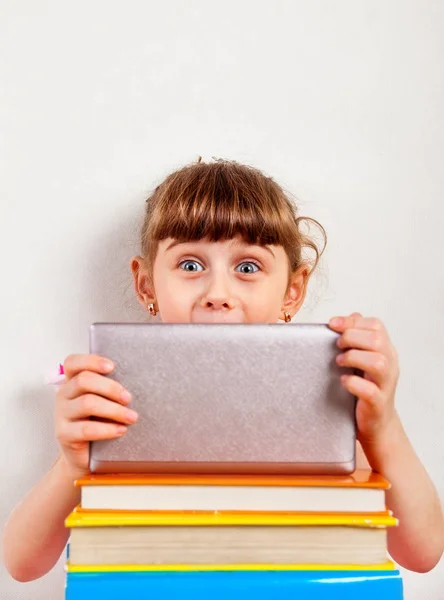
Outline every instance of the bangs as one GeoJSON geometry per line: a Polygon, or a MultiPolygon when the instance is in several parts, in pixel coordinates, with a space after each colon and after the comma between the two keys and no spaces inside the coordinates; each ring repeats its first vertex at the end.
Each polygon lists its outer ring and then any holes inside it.
{"type": "Polygon", "coordinates": [[[316,242],[298,229],[301,221],[312,222],[322,230],[325,250],[326,236],[324,228],[314,218],[297,216],[297,208],[277,183],[256,168],[225,160],[217,160],[211,163],[199,162],[188,165],[170,174],[154,191],[146,201],[146,210],[141,235],[142,252],[152,269],[160,241],[169,238],[182,242],[197,241],[204,239],[214,242],[228,240],[239,237],[247,244],[270,245],[281,245],[288,256],[291,271],[297,269],[303,262],[302,251],[303,247],[313,250],[316,256],[314,269],[324,249],[320,253],[316,242]]]}
{"type": "Polygon", "coordinates": [[[227,240],[239,236],[247,243],[265,245],[272,244],[285,245],[295,225],[295,217],[290,204],[273,181],[254,169],[225,161],[210,164],[200,163],[185,168],[171,175],[153,194],[148,235],[151,241],[159,241],[170,237],[180,241],[197,241],[204,238],[213,241],[227,240]]]}

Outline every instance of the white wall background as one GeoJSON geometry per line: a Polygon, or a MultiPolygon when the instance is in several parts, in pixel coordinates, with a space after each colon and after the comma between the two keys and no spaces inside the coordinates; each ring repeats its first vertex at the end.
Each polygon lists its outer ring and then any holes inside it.
{"type": "MultiPolygon", "coordinates": [[[[397,403],[406,428],[423,461],[444,497],[444,411],[442,385],[444,323],[443,229],[444,55],[444,5],[438,0],[387,0],[381,3],[358,0],[179,2],[76,2],[5,0],[0,4],[0,262],[1,285],[0,384],[0,449],[1,471],[0,522],[53,462],[57,452],[52,431],[53,392],[42,384],[44,375],[69,353],[87,351],[88,326],[94,320],[136,320],[144,318],[133,299],[128,261],[137,246],[137,232],[146,194],[168,172],[200,155],[233,158],[265,169],[300,199],[302,212],[323,222],[329,236],[327,251],[301,320],[322,320],[357,310],[384,320],[402,361],[397,403]]],[[[64,577],[62,560],[47,577],[28,584],[15,583],[1,566],[0,600],[62,600],[64,577]]],[[[406,599],[444,599],[444,562],[426,576],[404,572],[406,599]]]]}

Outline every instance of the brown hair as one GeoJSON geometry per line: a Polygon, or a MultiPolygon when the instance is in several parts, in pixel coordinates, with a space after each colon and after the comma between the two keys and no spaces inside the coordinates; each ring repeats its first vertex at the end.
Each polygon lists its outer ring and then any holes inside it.
{"type": "Polygon", "coordinates": [[[273,179],[255,168],[232,161],[222,159],[207,164],[200,159],[169,175],[146,200],[146,212],[142,227],[141,240],[142,252],[151,272],[158,249],[158,242],[169,237],[182,241],[196,241],[207,237],[211,241],[223,241],[239,236],[247,243],[264,245],[271,244],[282,245],[289,259],[289,268],[292,273],[304,263],[302,252],[303,247],[311,248],[317,256],[310,273],[315,269],[325,248],[327,235],[321,224],[309,217],[298,217],[296,206],[273,179]],[[300,224],[302,220],[310,221],[319,226],[324,238],[324,247],[320,252],[317,245],[308,235],[300,232],[300,224]]]}

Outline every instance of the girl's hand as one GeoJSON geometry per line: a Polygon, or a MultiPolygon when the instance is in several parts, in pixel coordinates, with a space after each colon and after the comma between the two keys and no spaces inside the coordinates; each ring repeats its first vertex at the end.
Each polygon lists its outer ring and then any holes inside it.
{"type": "Polygon", "coordinates": [[[395,420],[396,416],[394,405],[396,387],[399,376],[398,358],[384,325],[376,318],[365,318],[359,313],[353,313],[347,317],[337,317],[330,320],[329,324],[330,328],[341,334],[336,345],[344,351],[337,356],[337,365],[363,370],[364,376],[352,375],[343,375],[341,379],[345,388],[358,398],[356,413],[358,432],[358,438],[361,443],[377,443],[395,420]]]}
{"type": "Polygon", "coordinates": [[[112,372],[114,366],[111,361],[97,355],[87,354],[84,355],[71,355],[64,361],[64,373],[67,379],[60,387],[56,395],[55,418],[55,434],[61,448],[62,455],[74,477],[79,477],[89,472],[89,441],[115,438],[125,434],[127,425],[136,421],[138,413],[126,407],[131,398],[130,394],[117,382],[103,375],[112,372]]]}

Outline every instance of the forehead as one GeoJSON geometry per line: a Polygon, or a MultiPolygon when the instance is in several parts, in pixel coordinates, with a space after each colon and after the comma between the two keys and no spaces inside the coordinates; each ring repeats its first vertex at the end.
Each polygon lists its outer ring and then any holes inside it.
{"type": "Polygon", "coordinates": [[[213,247],[224,250],[252,249],[250,248],[260,249],[275,257],[280,247],[283,252],[283,247],[272,245],[252,244],[245,241],[240,237],[238,236],[229,240],[212,241],[207,238],[199,240],[179,240],[172,238],[167,238],[159,242],[159,250],[166,252],[173,250],[175,248],[187,245],[199,246],[207,250],[213,247]]]}

